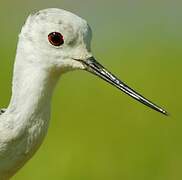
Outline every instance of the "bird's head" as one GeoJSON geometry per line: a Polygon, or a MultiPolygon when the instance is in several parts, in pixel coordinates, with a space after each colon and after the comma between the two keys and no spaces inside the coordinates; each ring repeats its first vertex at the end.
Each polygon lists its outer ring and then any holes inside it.
{"type": "Polygon", "coordinates": [[[91,38],[92,34],[91,29],[85,20],[70,12],[64,10],[58,9],[45,9],[33,14],[29,16],[21,32],[20,36],[20,40],[24,47],[30,47],[26,50],[28,54],[32,54],[37,56],[34,58],[30,58],[32,62],[30,63],[36,63],[40,66],[44,66],[48,68],[52,68],[57,69],[64,72],[68,70],[79,69],[84,69],[84,64],[76,60],[86,60],[90,57],[92,57],[91,52],[90,46],[91,38]]]}
{"type": "Polygon", "coordinates": [[[36,65],[52,71],[67,72],[68,70],[81,69],[85,70],[94,74],[113,85],[127,94],[133,98],[146,105],[166,115],[166,111],[151,102],[130,88],[96,61],[91,52],[90,44],[92,35],[91,29],[87,22],[83,19],[74,14],[64,10],[58,9],[45,9],[33,14],[29,16],[22,30],[20,35],[19,46],[19,51],[23,51],[25,58],[21,58],[28,63],[36,65]]]}

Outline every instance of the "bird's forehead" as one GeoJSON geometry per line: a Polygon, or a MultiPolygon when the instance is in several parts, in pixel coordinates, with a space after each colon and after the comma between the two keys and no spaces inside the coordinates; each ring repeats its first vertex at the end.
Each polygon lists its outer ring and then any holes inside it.
{"type": "Polygon", "coordinates": [[[48,26],[50,23],[51,27],[54,23],[57,26],[62,25],[66,25],[66,27],[71,26],[75,28],[85,28],[87,26],[87,22],[85,20],[78,16],[70,12],[64,10],[58,9],[45,9],[33,14],[31,17],[31,21],[34,23],[38,24],[43,25],[47,24],[48,26]]]}

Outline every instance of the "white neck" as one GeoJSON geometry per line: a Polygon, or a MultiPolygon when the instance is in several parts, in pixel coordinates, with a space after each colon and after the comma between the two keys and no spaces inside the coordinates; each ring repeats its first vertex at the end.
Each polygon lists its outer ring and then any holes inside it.
{"type": "MultiPolygon", "coordinates": [[[[0,142],[3,143],[6,148],[2,153],[0,148],[0,153],[3,158],[0,157],[0,179],[4,179],[4,177],[11,177],[35,152],[38,148],[42,142],[46,134],[49,122],[50,114],[51,99],[54,88],[59,78],[60,73],[55,71],[54,72],[42,67],[37,64],[36,65],[32,63],[31,59],[36,57],[31,56],[27,56],[26,53],[21,53],[20,49],[18,49],[16,58],[15,62],[14,71],[13,83],[12,94],[11,100],[9,106],[4,114],[1,118],[0,125],[0,131],[5,130],[4,132],[7,132],[7,136],[0,137],[0,142]]],[[[36,62],[36,58],[35,60],[32,62],[36,62]]]]}
{"type": "Polygon", "coordinates": [[[56,75],[57,74],[52,74],[47,70],[40,67],[35,67],[34,65],[28,64],[23,69],[19,68],[19,61],[16,61],[15,65],[13,82],[12,95],[9,107],[8,108],[9,113],[18,114],[20,115],[18,116],[24,116],[27,118],[21,118],[18,120],[29,121],[34,121],[34,120],[36,116],[44,115],[49,115],[50,110],[50,106],[52,94],[56,83],[59,78],[59,76],[55,77],[56,75]]]}
{"type": "Polygon", "coordinates": [[[15,61],[14,70],[13,80],[12,95],[10,103],[8,110],[9,113],[17,114],[27,117],[19,120],[28,121],[32,121],[36,120],[36,116],[45,115],[49,116],[51,99],[54,88],[60,76],[60,72],[44,66],[39,62],[44,61],[44,59],[40,61],[41,56],[35,52],[34,46],[30,43],[24,43],[20,36],[20,40],[18,46],[17,53],[15,61]],[[34,51],[35,53],[30,53],[34,51]]]}
{"type": "Polygon", "coordinates": [[[59,75],[54,73],[52,74],[47,70],[37,66],[29,64],[25,65],[27,67],[21,68],[23,69],[19,68],[19,63],[20,62],[16,61],[15,65],[13,82],[12,95],[9,107],[8,109],[10,113],[29,113],[34,114],[39,113],[45,109],[46,107],[46,109],[50,107],[50,103],[53,91],[57,81],[59,79],[59,75]]]}

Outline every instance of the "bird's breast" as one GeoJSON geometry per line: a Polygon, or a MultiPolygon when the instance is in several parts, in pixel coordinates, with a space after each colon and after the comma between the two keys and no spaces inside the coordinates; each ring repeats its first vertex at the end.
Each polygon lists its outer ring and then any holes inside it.
{"type": "MultiPolygon", "coordinates": [[[[29,123],[24,126],[23,124],[15,127],[18,129],[8,129],[7,131],[9,135],[5,139],[6,135],[3,135],[3,139],[2,140],[0,136],[0,179],[5,180],[3,179],[8,179],[18,171],[33,155],[38,149],[42,143],[45,136],[46,135],[49,123],[49,113],[43,113],[42,115],[40,114],[36,116],[30,117],[31,119],[27,120],[29,123]]],[[[20,121],[23,122],[23,120],[20,121]]],[[[1,134],[1,129],[0,132],[1,134]]]]}

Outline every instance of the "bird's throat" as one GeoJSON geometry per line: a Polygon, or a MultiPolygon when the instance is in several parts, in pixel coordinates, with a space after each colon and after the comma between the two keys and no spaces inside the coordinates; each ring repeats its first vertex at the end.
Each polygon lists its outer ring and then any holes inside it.
{"type": "Polygon", "coordinates": [[[10,104],[7,110],[9,114],[12,114],[13,119],[10,120],[10,125],[14,124],[14,128],[17,129],[17,137],[24,137],[28,139],[24,139],[26,148],[23,153],[27,153],[32,152],[38,148],[44,138],[46,134],[49,123],[50,115],[51,104],[51,100],[54,88],[59,78],[59,74],[52,73],[50,70],[42,68],[43,67],[38,67],[32,64],[28,64],[22,68],[21,64],[18,60],[15,64],[14,73],[12,96],[10,104]]]}
{"type": "Polygon", "coordinates": [[[9,132],[7,137],[0,143],[3,143],[7,150],[0,154],[5,158],[1,158],[0,167],[0,179],[2,173],[3,177],[9,177],[15,173],[19,168],[23,166],[26,161],[32,157],[41,144],[47,132],[50,116],[51,100],[53,91],[56,84],[59,78],[59,74],[51,73],[50,71],[32,64],[25,64],[22,66],[22,61],[16,61],[14,69],[14,73],[12,95],[10,103],[6,111],[3,116],[8,115],[8,118],[4,118],[3,124],[6,126],[7,132],[9,132]],[[11,164],[7,164],[3,162],[11,162],[11,164]],[[11,169],[11,172],[8,170],[11,169]]]}

